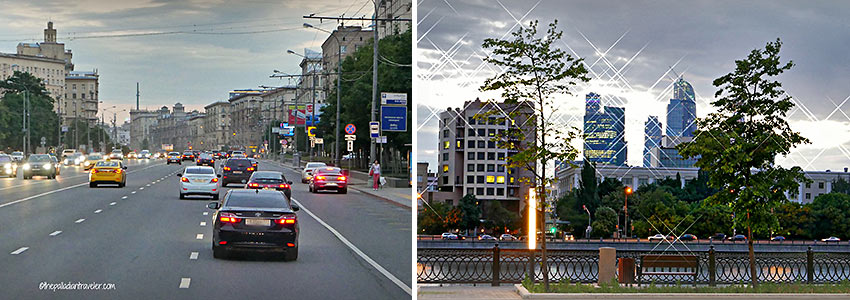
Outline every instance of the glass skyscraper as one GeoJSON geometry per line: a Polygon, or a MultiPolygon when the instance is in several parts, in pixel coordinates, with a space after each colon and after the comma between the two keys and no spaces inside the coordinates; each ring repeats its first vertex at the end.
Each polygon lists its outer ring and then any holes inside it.
{"type": "Polygon", "coordinates": [[[625,128],[625,109],[618,107],[604,107],[604,111],[600,111],[601,103],[600,95],[593,93],[586,94],[586,112],[584,118],[584,157],[591,162],[601,164],[624,165],[626,160],[627,154],[626,142],[624,138],[625,128]]]}
{"type": "Polygon", "coordinates": [[[645,124],[645,145],[643,153],[643,167],[651,167],[651,158],[652,154],[651,149],[655,147],[661,147],[662,141],[662,126],[657,116],[649,116],[645,124]]]}
{"type": "Polygon", "coordinates": [[[666,135],[673,137],[681,137],[679,136],[693,137],[693,134],[696,129],[696,125],[695,121],[696,117],[695,95],[692,86],[680,77],[674,84],[673,93],[673,97],[670,101],[667,107],[667,122],[666,135]]]}

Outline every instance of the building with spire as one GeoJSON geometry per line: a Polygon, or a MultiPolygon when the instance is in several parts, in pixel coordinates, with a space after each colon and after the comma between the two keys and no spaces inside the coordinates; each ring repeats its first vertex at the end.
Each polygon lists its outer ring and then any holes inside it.
{"type": "Polygon", "coordinates": [[[693,137],[693,134],[696,129],[696,114],[695,95],[691,84],[684,80],[680,77],[674,84],[673,91],[673,97],[670,101],[667,107],[667,122],[666,135],[673,137],[693,137]]]}

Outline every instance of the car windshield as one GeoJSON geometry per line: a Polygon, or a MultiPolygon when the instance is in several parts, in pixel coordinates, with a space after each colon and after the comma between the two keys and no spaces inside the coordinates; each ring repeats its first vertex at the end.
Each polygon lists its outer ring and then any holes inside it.
{"type": "Polygon", "coordinates": [[[142,154],[147,153],[149,153],[149,151],[147,150],[142,150],[141,152],[142,154]]]}
{"type": "Polygon", "coordinates": [[[277,193],[255,194],[257,193],[235,193],[230,195],[226,202],[226,206],[259,208],[274,208],[289,209],[290,207],[286,199],[283,194],[277,193]]]}
{"type": "Polygon", "coordinates": [[[311,169],[321,167],[323,167],[327,165],[323,163],[308,163],[305,168],[307,169],[311,169]]]}
{"type": "Polygon", "coordinates": [[[207,159],[209,159],[213,157],[209,154],[202,154],[201,153],[200,158],[207,159]]]}
{"type": "Polygon", "coordinates": [[[21,152],[12,152],[12,155],[23,155],[23,153],[21,152]]]}
{"type": "Polygon", "coordinates": [[[191,152],[184,152],[183,155],[193,155],[193,153],[191,152]]]}
{"type": "Polygon", "coordinates": [[[11,157],[10,157],[6,155],[2,155],[1,157],[0,155],[0,163],[6,162],[10,162],[11,161],[11,157]]]}
{"type": "Polygon", "coordinates": [[[251,163],[249,160],[245,159],[228,159],[226,163],[227,166],[243,165],[250,165],[251,163]]]}
{"type": "Polygon", "coordinates": [[[176,152],[170,152],[169,155],[180,155],[180,153],[176,152]]]}
{"type": "Polygon", "coordinates": [[[115,150],[113,150],[112,153],[122,153],[122,151],[117,149],[115,150]]]}
{"type": "Polygon", "coordinates": [[[188,168],[187,168],[185,173],[188,174],[215,174],[214,170],[211,168],[192,167],[188,168]]]}
{"type": "Polygon", "coordinates": [[[270,183],[272,184],[283,183],[283,180],[280,178],[266,177],[263,177],[259,178],[255,178],[253,181],[257,183],[270,183]]]}
{"type": "Polygon", "coordinates": [[[51,157],[50,159],[49,155],[31,155],[28,160],[30,162],[47,162],[51,161],[51,157]]]}
{"type": "Polygon", "coordinates": [[[116,161],[99,161],[101,162],[97,162],[96,166],[99,167],[118,167],[119,165],[120,164],[116,161]]]}
{"type": "Polygon", "coordinates": [[[98,160],[102,159],[102,155],[98,154],[93,154],[88,156],[88,160],[98,160]]]}
{"type": "Polygon", "coordinates": [[[317,174],[340,174],[340,169],[338,168],[321,168],[317,170],[317,174]]]}

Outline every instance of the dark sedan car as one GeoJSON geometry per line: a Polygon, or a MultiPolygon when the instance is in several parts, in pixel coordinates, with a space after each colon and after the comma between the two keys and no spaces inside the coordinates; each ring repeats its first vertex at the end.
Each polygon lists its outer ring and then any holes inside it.
{"type": "Polygon", "coordinates": [[[204,153],[199,155],[196,161],[196,165],[201,166],[205,165],[208,166],[214,167],[215,165],[215,158],[210,154],[204,153]]]}
{"type": "Polygon", "coordinates": [[[233,158],[226,160],[222,167],[222,187],[226,186],[230,183],[244,183],[248,181],[253,173],[256,169],[248,159],[240,158],[233,158]]]}
{"type": "Polygon", "coordinates": [[[166,155],[167,163],[168,164],[174,163],[181,164],[182,164],[182,160],[179,152],[171,152],[166,155]]]}
{"type": "Polygon", "coordinates": [[[275,189],[284,192],[288,199],[291,197],[291,181],[287,181],[285,177],[281,172],[269,171],[258,171],[253,173],[248,182],[246,187],[250,189],[275,189]]]}
{"type": "Polygon", "coordinates": [[[731,241],[746,241],[747,239],[747,237],[739,234],[740,235],[735,235],[731,237],[727,238],[731,241]]]}
{"type": "Polygon", "coordinates": [[[247,250],[282,253],[284,260],[290,261],[298,259],[298,246],[299,226],[295,212],[299,210],[298,205],[291,205],[283,193],[279,191],[269,190],[229,190],[225,196],[222,202],[212,202],[208,204],[208,208],[217,210],[213,215],[213,228],[212,249],[214,258],[227,258],[230,251],[247,250]]]}
{"type": "Polygon", "coordinates": [[[342,170],[340,168],[332,167],[324,167],[322,168],[318,168],[314,171],[314,175],[311,179],[308,188],[310,192],[316,193],[321,190],[335,190],[343,194],[347,193],[348,178],[342,174],[342,170]]]}
{"type": "Polygon", "coordinates": [[[36,175],[40,175],[48,177],[48,179],[55,179],[57,174],[54,165],[52,158],[47,154],[32,154],[22,166],[24,179],[30,179],[36,175]]]}
{"type": "Polygon", "coordinates": [[[181,160],[188,160],[192,161],[195,160],[195,156],[196,157],[194,153],[190,151],[186,151],[182,153],[181,160]]]}

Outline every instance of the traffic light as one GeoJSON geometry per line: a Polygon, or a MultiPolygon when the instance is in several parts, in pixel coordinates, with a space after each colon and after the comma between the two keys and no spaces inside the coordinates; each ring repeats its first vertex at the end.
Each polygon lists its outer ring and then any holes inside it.
{"type": "Polygon", "coordinates": [[[554,234],[557,232],[557,228],[553,226],[550,230],[551,233],[554,234]]]}

